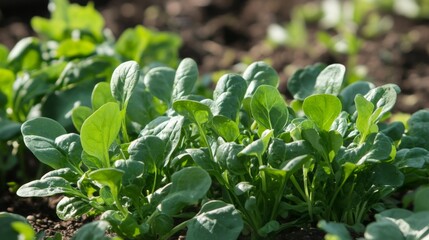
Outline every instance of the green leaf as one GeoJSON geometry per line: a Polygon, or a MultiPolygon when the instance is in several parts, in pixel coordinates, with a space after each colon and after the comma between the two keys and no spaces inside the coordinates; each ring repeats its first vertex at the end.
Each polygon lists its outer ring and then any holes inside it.
{"type": "Polygon", "coordinates": [[[224,116],[220,115],[218,116],[214,116],[212,121],[213,127],[217,134],[223,138],[224,138],[224,140],[228,142],[232,142],[236,140],[240,135],[239,128],[236,122],[224,116]]]}
{"type": "Polygon", "coordinates": [[[241,107],[241,103],[244,97],[246,91],[247,85],[245,81],[241,76],[233,74],[227,74],[222,76],[219,80],[213,93],[213,97],[214,103],[212,109],[214,115],[221,115],[226,117],[234,121],[236,120],[241,107]]]}
{"type": "Polygon", "coordinates": [[[365,231],[365,239],[372,240],[386,239],[397,240],[404,240],[405,238],[397,225],[394,223],[390,221],[384,221],[380,222],[376,222],[370,223],[367,227],[365,231]]]}
{"type": "Polygon", "coordinates": [[[159,99],[168,105],[171,105],[172,99],[172,94],[175,77],[176,72],[172,69],[167,67],[157,67],[152,69],[145,75],[144,79],[144,83],[149,90],[151,94],[159,99]]]}
{"type": "Polygon", "coordinates": [[[367,100],[362,96],[358,94],[355,98],[356,107],[358,115],[356,122],[356,127],[359,132],[360,132],[361,136],[361,143],[365,140],[367,135],[373,133],[378,132],[378,127],[376,124],[376,120],[378,117],[380,112],[374,112],[374,106],[371,102],[367,100]]]}
{"type": "Polygon", "coordinates": [[[55,121],[47,118],[35,118],[24,123],[21,128],[22,133],[24,137],[24,143],[32,152],[36,156],[38,160],[47,165],[55,169],[66,167],[68,164],[67,157],[61,148],[56,142],[57,138],[61,136],[66,134],[65,129],[59,124],[55,121]]]}
{"type": "Polygon", "coordinates": [[[429,136],[429,128],[427,127],[429,123],[429,110],[420,110],[415,112],[408,121],[408,130],[405,136],[401,139],[401,143],[399,148],[407,148],[420,147],[429,150],[429,141],[427,141],[427,136],[429,136]]]}
{"type": "Polygon", "coordinates": [[[268,85],[265,85],[258,87],[253,96],[250,105],[252,114],[257,123],[264,127],[266,129],[273,129],[275,135],[278,135],[283,129],[287,122],[288,118],[288,112],[286,104],[284,100],[276,88],[268,85]]]}
{"type": "Polygon", "coordinates": [[[289,79],[287,83],[287,88],[292,94],[294,99],[303,100],[314,93],[314,89],[316,82],[317,77],[320,73],[326,66],[326,65],[319,63],[307,66],[303,69],[297,70],[289,79]]]}
{"type": "Polygon", "coordinates": [[[191,205],[197,203],[199,199],[203,198],[206,194],[211,185],[211,179],[208,173],[204,170],[200,168],[196,167],[188,167],[174,173],[171,178],[172,185],[168,194],[162,201],[158,208],[161,212],[171,216],[177,213],[186,206],[191,205]]]}
{"type": "Polygon", "coordinates": [[[414,195],[413,207],[414,212],[425,212],[423,211],[429,212],[429,207],[427,203],[427,199],[429,198],[429,187],[427,186],[422,186],[417,189],[414,195]]]}
{"type": "Polygon", "coordinates": [[[252,142],[248,145],[241,151],[238,154],[238,156],[244,155],[251,156],[255,156],[259,158],[264,154],[268,146],[270,140],[273,135],[273,130],[265,130],[262,135],[260,139],[257,140],[252,142]]]}
{"type": "Polygon", "coordinates": [[[79,133],[81,130],[81,128],[84,122],[93,112],[94,111],[90,108],[85,106],[81,106],[74,108],[72,112],[72,121],[74,126],[79,133]]]}
{"type": "Polygon", "coordinates": [[[56,207],[56,213],[59,218],[63,220],[69,220],[77,218],[87,213],[91,210],[92,206],[88,203],[83,201],[82,200],[81,198],[73,197],[68,197],[64,196],[58,203],[56,207]]]}
{"type": "Polygon", "coordinates": [[[117,137],[121,126],[121,119],[119,107],[118,103],[109,102],[101,107],[90,116],[86,119],[82,126],[81,131],[81,136],[82,146],[85,152],[95,157],[102,162],[102,166],[106,167],[110,167],[110,160],[108,150],[117,137]]]}
{"type": "Polygon", "coordinates": [[[352,238],[350,234],[345,225],[346,224],[334,222],[328,222],[324,220],[320,220],[317,226],[326,232],[327,232],[327,234],[324,239],[329,239],[348,240],[352,240],[352,238]]]}
{"type": "Polygon", "coordinates": [[[255,62],[249,65],[243,73],[242,76],[246,81],[248,87],[246,91],[245,98],[250,98],[260,85],[269,85],[277,88],[279,83],[279,78],[277,72],[271,67],[267,64],[261,61],[255,62]]]}
{"type": "Polygon", "coordinates": [[[11,139],[19,135],[21,127],[21,124],[17,122],[8,120],[9,119],[2,119],[0,116],[0,141],[6,141],[11,139]]]}
{"type": "Polygon", "coordinates": [[[215,160],[222,168],[227,170],[233,175],[243,175],[247,173],[250,166],[249,160],[242,156],[237,156],[244,148],[244,146],[237,144],[233,142],[228,142],[220,145],[217,149],[215,155],[215,160]]]}
{"type": "Polygon", "coordinates": [[[311,161],[312,157],[309,155],[303,155],[294,158],[289,161],[282,167],[280,168],[285,171],[286,171],[286,179],[287,179],[292,176],[295,172],[303,168],[302,167],[302,166],[309,161],[311,161]]]}
{"type": "Polygon", "coordinates": [[[90,239],[97,240],[106,240],[111,239],[105,235],[110,226],[110,224],[106,221],[98,220],[86,224],[80,228],[72,238],[72,240],[90,239]]]}
{"type": "Polygon", "coordinates": [[[186,151],[192,158],[195,163],[199,166],[205,170],[210,173],[217,173],[219,168],[219,167],[210,157],[210,155],[207,148],[200,148],[196,149],[186,149],[186,151]]]}
{"type": "Polygon", "coordinates": [[[6,212],[0,212],[0,225],[2,226],[0,229],[0,235],[5,239],[20,239],[29,240],[33,239],[35,234],[33,230],[33,233],[29,224],[26,219],[22,216],[17,214],[6,212]],[[20,226],[16,226],[17,223],[21,223],[26,225],[30,228],[25,229],[20,226]]]}
{"type": "Polygon", "coordinates": [[[189,58],[184,58],[180,63],[176,71],[172,91],[172,100],[174,101],[183,98],[183,97],[191,94],[193,90],[195,84],[198,79],[198,67],[196,63],[193,59],[189,58]]]}
{"type": "Polygon", "coordinates": [[[80,173],[78,173],[69,168],[62,168],[54,170],[48,172],[41,177],[41,179],[43,179],[53,177],[60,177],[70,182],[77,182],[81,176],[80,173]]]}
{"type": "Polygon", "coordinates": [[[206,105],[196,101],[190,100],[178,100],[173,103],[173,107],[176,112],[184,116],[189,119],[193,122],[198,124],[202,124],[208,122],[212,117],[213,116],[209,107],[206,105]]]}
{"type": "MultiPolygon", "coordinates": [[[[120,206],[119,197],[119,191],[121,187],[122,179],[123,174],[124,176],[124,171],[114,168],[102,168],[94,171],[90,172],[88,176],[93,180],[94,180],[103,185],[109,187],[110,190],[113,196],[113,197],[117,202],[116,204],[120,206]]],[[[120,208],[119,206],[120,210],[123,210],[120,208]]]]}
{"type": "Polygon", "coordinates": [[[60,58],[63,57],[67,58],[84,57],[88,56],[94,53],[96,49],[96,45],[90,41],[86,40],[78,39],[66,39],[63,41],[61,41],[57,49],[56,53],[56,57],[60,58]]]}
{"type": "Polygon", "coordinates": [[[49,177],[51,178],[46,178],[38,180],[34,180],[21,186],[17,191],[17,195],[21,197],[45,197],[54,195],[58,194],[62,194],[79,195],[80,193],[72,187],[68,181],[63,178],[59,177],[49,177]]]}
{"type": "Polygon", "coordinates": [[[271,166],[275,168],[279,168],[284,163],[294,158],[304,155],[308,154],[312,154],[313,150],[311,146],[307,141],[302,140],[294,141],[289,143],[285,143],[281,140],[276,138],[272,140],[272,141],[268,148],[267,153],[268,162],[271,166]]]}
{"type": "Polygon", "coordinates": [[[91,97],[92,109],[94,111],[98,109],[103,105],[106,103],[111,102],[116,102],[116,100],[112,95],[110,87],[110,84],[106,82],[99,82],[101,83],[97,83],[93,89],[91,97]]]}
{"type": "Polygon", "coordinates": [[[2,103],[1,99],[0,102],[0,110],[5,109],[6,109],[6,106],[11,106],[12,102],[13,90],[13,86],[15,79],[15,75],[11,70],[7,69],[0,68],[0,96],[4,94],[6,102],[2,103]]]}
{"type": "Polygon", "coordinates": [[[332,64],[323,69],[317,77],[315,84],[315,89],[314,93],[317,94],[331,94],[337,96],[340,92],[344,78],[346,68],[344,66],[340,64],[332,64]]]}
{"type": "Polygon", "coordinates": [[[121,64],[114,70],[110,84],[112,95],[120,104],[120,109],[125,109],[132,94],[133,90],[137,83],[140,75],[140,68],[137,62],[133,61],[129,61],[121,64]]]}
{"type": "Polygon", "coordinates": [[[140,161],[128,160],[118,160],[114,162],[116,168],[123,171],[124,173],[123,177],[122,178],[122,182],[123,186],[133,185],[136,181],[136,179],[142,179],[144,174],[145,165],[141,162],[140,161]]]}
{"type": "Polygon", "coordinates": [[[187,224],[188,230],[185,238],[191,240],[208,239],[221,239],[230,240],[237,239],[243,228],[244,224],[240,214],[234,207],[232,204],[228,204],[218,200],[213,200],[205,203],[201,208],[200,212],[187,224]]]}
{"type": "Polygon", "coordinates": [[[334,121],[340,113],[342,108],[340,100],[335,96],[328,94],[321,94],[319,95],[313,95],[305,99],[303,105],[303,109],[306,116],[310,119],[316,124],[318,128],[325,131],[329,131],[334,121]]]}
{"type": "Polygon", "coordinates": [[[162,105],[159,102],[150,92],[146,91],[144,84],[142,80],[140,80],[135,88],[131,97],[128,104],[126,113],[128,118],[132,121],[141,125],[141,127],[145,127],[148,123],[165,112],[166,111],[158,106],[162,105]]]}
{"type": "Polygon", "coordinates": [[[381,163],[376,165],[373,169],[373,184],[377,186],[391,186],[398,187],[402,185],[404,181],[404,175],[399,171],[397,167],[389,163],[381,163]]]}
{"type": "Polygon", "coordinates": [[[36,69],[40,67],[42,62],[42,58],[41,54],[40,43],[38,39],[34,37],[28,37],[20,40],[13,48],[10,52],[7,59],[10,67],[15,72],[23,70],[32,70],[36,69]]]}
{"type": "Polygon", "coordinates": [[[144,136],[137,139],[133,141],[130,145],[128,149],[128,153],[130,154],[130,160],[139,161],[144,163],[146,171],[150,173],[154,173],[157,169],[161,169],[164,164],[164,160],[165,144],[163,140],[156,136],[144,136]]]}
{"type": "Polygon", "coordinates": [[[371,89],[375,88],[374,84],[369,82],[363,81],[358,81],[351,84],[346,87],[340,92],[339,97],[341,100],[343,108],[343,112],[344,110],[350,114],[354,113],[356,109],[355,104],[355,98],[357,94],[363,95],[367,94],[371,89]]]}
{"type": "Polygon", "coordinates": [[[365,96],[365,98],[373,103],[376,109],[380,108],[382,109],[380,115],[381,116],[388,112],[392,109],[396,102],[398,92],[400,91],[398,86],[393,84],[387,84],[370,90],[365,96]]]}
{"type": "Polygon", "coordinates": [[[402,149],[398,151],[396,155],[394,164],[400,168],[400,169],[407,168],[411,168],[422,169],[427,164],[429,164],[429,152],[425,149],[417,147],[410,149],[402,149]]]}
{"type": "Polygon", "coordinates": [[[267,237],[269,233],[271,233],[279,230],[280,228],[280,223],[278,221],[272,220],[268,222],[265,225],[259,229],[258,230],[258,234],[264,237],[267,237]]]}

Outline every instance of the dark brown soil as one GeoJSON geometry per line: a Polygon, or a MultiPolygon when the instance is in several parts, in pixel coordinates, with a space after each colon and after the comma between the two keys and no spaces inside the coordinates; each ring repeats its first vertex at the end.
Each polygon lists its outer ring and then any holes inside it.
{"type": "MultiPolygon", "coordinates": [[[[330,54],[313,39],[311,44],[317,51],[310,56],[305,51],[282,47],[272,49],[265,44],[266,29],[272,23],[284,23],[290,19],[290,11],[295,4],[303,2],[298,0],[285,1],[271,0],[152,0],[145,1],[119,0],[101,1],[95,1],[96,8],[100,10],[106,21],[106,25],[117,37],[125,29],[141,23],[148,27],[179,33],[183,40],[183,45],[180,51],[180,57],[193,57],[199,65],[201,74],[209,73],[217,70],[228,69],[245,59],[258,60],[268,59],[281,76],[281,91],[289,97],[285,87],[288,78],[295,69],[318,62],[331,63],[344,61],[344,56],[335,56],[330,54]]],[[[411,20],[403,17],[392,15],[394,22],[393,29],[381,37],[365,41],[357,62],[367,66],[369,75],[376,85],[388,83],[397,83],[402,90],[395,111],[410,113],[429,106],[429,20],[411,20]]],[[[87,219],[76,221],[60,221],[55,214],[55,204],[58,199],[21,199],[10,193],[2,193],[0,200],[0,211],[15,212],[26,217],[37,231],[45,231],[47,236],[52,236],[56,232],[61,232],[67,240],[87,219]]],[[[0,42],[10,48],[20,39],[34,34],[29,25],[32,16],[48,16],[47,5],[48,0],[0,1],[0,42]]],[[[281,239],[323,239],[323,234],[319,229],[295,229],[284,235],[281,239]]],[[[310,40],[314,38],[318,26],[309,26],[310,40]]]]}

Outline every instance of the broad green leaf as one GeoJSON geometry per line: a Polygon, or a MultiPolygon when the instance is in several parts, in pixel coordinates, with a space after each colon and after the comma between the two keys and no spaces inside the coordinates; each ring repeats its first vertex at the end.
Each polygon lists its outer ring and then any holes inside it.
{"type": "Polygon", "coordinates": [[[17,190],[17,195],[21,197],[43,197],[52,196],[58,194],[62,194],[77,195],[81,194],[77,190],[73,188],[69,182],[63,178],[59,177],[49,177],[51,178],[46,178],[38,180],[34,180],[23,185],[17,190]]]}
{"type": "MultiPolygon", "coordinates": [[[[102,168],[94,171],[90,172],[88,176],[92,179],[105,186],[108,186],[112,194],[116,201],[118,201],[118,196],[122,181],[122,176],[124,175],[124,171],[114,168],[102,168]]],[[[118,206],[122,203],[117,203],[118,206]]]]}
{"type": "Polygon", "coordinates": [[[6,67],[7,63],[7,58],[9,54],[9,50],[5,45],[1,44],[0,45],[0,68],[6,67]]]}
{"type": "Polygon", "coordinates": [[[40,47],[40,43],[38,39],[34,37],[28,37],[20,40],[13,48],[10,52],[7,59],[10,67],[15,72],[23,70],[31,70],[36,69],[40,67],[42,62],[42,56],[40,47]]]}
{"type": "Polygon", "coordinates": [[[340,113],[342,108],[340,100],[335,96],[328,94],[320,94],[318,95],[313,95],[305,99],[303,105],[303,109],[306,116],[310,119],[316,124],[318,128],[325,131],[329,131],[334,121],[340,113]]]}
{"type": "Polygon", "coordinates": [[[9,119],[3,118],[3,120],[0,116],[0,141],[6,141],[11,139],[19,135],[21,127],[21,124],[17,122],[8,120],[9,119]]]}
{"type": "Polygon", "coordinates": [[[423,168],[426,164],[429,164],[429,152],[425,149],[417,147],[410,149],[402,149],[397,152],[394,163],[397,166],[401,169],[406,168],[414,168],[419,169],[423,168]]]}
{"type": "Polygon", "coordinates": [[[61,168],[59,169],[53,170],[48,172],[41,177],[41,179],[43,179],[53,177],[60,177],[70,182],[76,182],[79,180],[80,176],[80,174],[76,172],[69,168],[61,168]]]}
{"type": "Polygon", "coordinates": [[[387,136],[391,138],[394,142],[401,140],[403,136],[405,131],[405,124],[399,121],[394,121],[396,122],[384,123],[385,122],[378,123],[379,130],[387,136]]]}
{"type": "Polygon", "coordinates": [[[284,171],[286,171],[286,179],[287,179],[292,176],[295,172],[301,169],[303,165],[307,163],[309,161],[311,161],[312,157],[309,155],[303,155],[294,158],[290,160],[282,167],[280,168],[284,171]]]}
{"type": "Polygon", "coordinates": [[[29,226],[30,228],[30,226],[27,220],[22,216],[17,214],[6,212],[0,212],[0,225],[2,226],[0,229],[0,235],[5,239],[16,239],[31,240],[33,239],[35,234],[33,230],[33,237],[29,236],[27,232],[25,231],[29,231],[24,229],[24,232],[21,232],[22,228],[18,228],[14,227],[14,224],[19,223],[25,224],[29,226]]]}
{"type": "MultiPolygon", "coordinates": [[[[377,126],[375,121],[376,121],[377,116],[373,117],[374,107],[374,105],[369,101],[365,99],[362,95],[358,94],[357,96],[356,94],[355,100],[356,108],[358,116],[356,120],[356,127],[359,132],[360,132],[362,141],[363,142],[368,134],[378,132],[378,126],[377,126]]],[[[375,112],[374,114],[376,115],[380,112],[375,112]]]]}
{"type": "Polygon", "coordinates": [[[257,123],[264,127],[266,129],[273,129],[275,135],[278,135],[283,129],[287,122],[289,113],[288,112],[286,104],[284,100],[276,88],[272,86],[264,85],[259,87],[254,93],[250,105],[252,114],[257,123]]]}
{"type": "Polygon", "coordinates": [[[414,212],[422,212],[427,211],[425,212],[429,213],[429,207],[427,203],[427,199],[429,198],[429,187],[427,186],[422,186],[417,189],[414,195],[413,208],[414,212]]]}
{"type": "Polygon", "coordinates": [[[157,67],[152,69],[145,75],[144,80],[144,85],[148,88],[150,93],[162,101],[166,104],[170,106],[172,101],[172,94],[175,78],[176,73],[173,69],[166,67],[157,67]]]}
{"type": "Polygon", "coordinates": [[[381,163],[376,165],[373,169],[373,184],[377,186],[391,186],[398,187],[402,185],[404,181],[404,175],[399,171],[397,167],[389,163],[381,163]]]}
{"type": "Polygon", "coordinates": [[[371,89],[375,88],[374,84],[369,82],[363,81],[359,81],[351,84],[346,87],[340,92],[339,97],[341,99],[343,110],[344,111],[349,112],[347,113],[352,114],[354,113],[356,109],[355,104],[355,99],[356,95],[360,94],[363,95],[367,94],[371,89]]]}
{"type": "Polygon", "coordinates": [[[150,173],[154,173],[157,169],[161,169],[164,164],[165,142],[158,137],[151,135],[140,137],[131,143],[128,149],[128,152],[130,156],[130,160],[139,161],[144,163],[146,171],[150,173]]]}
{"type": "Polygon", "coordinates": [[[398,92],[400,91],[398,86],[394,84],[387,84],[370,90],[364,97],[368,100],[373,103],[376,109],[378,108],[382,108],[380,115],[381,116],[382,116],[386,113],[392,109],[396,102],[398,92]]]}
{"type": "Polygon", "coordinates": [[[156,215],[156,217],[152,219],[150,220],[152,220],[150,225],[151,229],[159,235],[163,235],[168,233],[172,230],[175,225],[174,220],[172,217],[162,213],[158,214],[160,215],[156,215]]]}
{"type": "Polygon", "coordinates": [[[123,186],[127,186],[133,184],[134,184],[136,179],[143,178],[145,166],[143,162],[131,160],[118,160],[114,162],[115,168],[116,168],[123,171],[124,173],[123,177],[122,178],[122,182],[123,186]]]}
{"type": "Polygon", "coordinates": [[[221,115],[217,116],[214,116],[212,121],[213,127],[217,134],[221,136],[224,140],[228,142],[232,142],[236,140],[240,135],[239,128],[236,122],[232,120],[231,119],[221,115]]]}
{"type": "Polygon", "coordinates": [[[172,100],[174,101],[182,98],[183,97],[191,94],[193,90],[195,84],[198,79],[198,67],[196,63],[193,59],[189,58],[184,58],[180,63],[177,69],[175,74],[172,92],[172,100]]]}
{"type": "Polygon", "coordinates": [[[81,138],[82,146],[85,152],[99,159],[102,163],[104,167],[110,167],[110,160],[108,150],[112,144],[118,136],[121,125],[121,119],[119,107],[118,103],[109,102],[101,107],[90,116],[86,119],[82,126],[81,131],[81,138]]]}
{"type": "Polygon", "coordinates": [[[315,89],[314,93],[317,94],[331,94],[337,96],[340,92],[344,78],[346,68],[344,66],[340,64],[332,64],[324,68],[317,77],[314,88],[315,89]]]}
{"type": "Polygon", "coordinates": [[[174,173],[171,178],[172,185],[168,194],[162,201],[158,207],[159,210],[164,213],[171,216],[177,213],[186,206],[194,204],[199,200],[205,196],[211,185],[211,179],[208,173],[204,170],[200,168],[196,167],[188,167],[174,173]]]}
{"type": "Polygon", "coordinates": [[[87,213],[91,210],[92,206],[88,203],[83,201],[79,198],[75,197],[70,197],[64,196],[58,203],[56,207],[56,213],[59,218],[63,220],[69,220],[77,218],[87,213]]]}
{"type": "Polygon", "coordinates": [[[214,115],[221,115],[229,118],[234,121],[236,120],[241,107],[241,103],[244,97],[246,91],[247,85],[245,81],[241,76],[233,74],[227,74],[222,76],[219,80],[213,93],[213,97],[214,103],[212,109],[214,115]]]}
{"type": "Polygon", "coordinates": [[[221,239],[230,240],[237,239],[243,228],[244,224],[240,214],[232,204],[228,204],[218,200],[212,200],[204,204],[198,214],[187,224],[188,230],[185,238],[190,240],[209,239],[221,239]]]}
{"type": "Polygon", "coordinates": [[[251,156],[255,156],[259,158],[264,154],[267,149],[270,140],[273,135],[273,130],[265,130],[262,135],[260,139],[254,141],[248,145],[241,151],[238,154],[238,156],[244,155],[251,156]]]}
{"type": "Polygon", "coordinates": [[[81,39],[66,39],[63,41],[61,41],[57,49],[56,53],[56,57],[60,58],[62,57],[69,58],[73,58],[80,57],[80,58],[88,56],[94,53],[96,49],[96,45],[90,41],[81,39]]]}
{"type": "Polygon", "coordinates": [[[427,127],[429,123],[429,110],[420,110],[415,112],[408,121],[408,130],[405,135],[401,140],[400,148],[407,148],[420,147],[429,150],[429,141],[427,141],[427,136],[429,136],[429,128],[427,127]]]}
{"type": "Polygon", "coordinates": [[[213,116],[209,107],[206,105],[196,101],[190,100],[178,100],[173,103],[173,107],[176,112],[184,116],[189,119],[193,122],[198,124],[202,124],[208,122],[212,117],[213,116]]]}
{"type": "MultiPolygon", "coordinates": [[[[111,229],[121,237],[125,239],[135,239],[142,233],[144,233],[142,226],[138,224],[136,220],[132,214],[128,214],[125,216],[121,212],[117,211],[109,210],[104,212],[101,216],[101,220],[103,220],[108,221],[111,227],[111,229]]],[[[147,229],[146,232],[148,231],[147,229]]]]}
{"type": "Polygon", "coordinates": [[[275,168],[279,168],[283,163],[287,162],[292,159],[303,155],[310,154],[314,151],[311,146],[308,142],[303,140],[299,140],[288,143],[286,143],[279,139],[276,138],[271,141],[271,143],[268,148],[267,153],[268,162],[271,166],[275,168]]]}
{"type": "Polygon", "coordinates": [[[110,238],[106,236],[106,231],[107,232],[110,226],[110,224],[106,221],[101,220],[97,220],[86,224],[79,228],[76,233],[72,238],[72,240],[90,239],[97,240],[106,240],[110,239],[110,238]]]}
{"type": "Polygon", "coordinates": [[[165,142],[165,156],[164,158],[168,161],[178,145],[181,139],[182,133],[182,127],[185,121],[184,117],[180,116],[176,116],[171,118],[164,117],[160,117],[156,119],[147,125],[141,132],[140,136],[155,135],[161,139],[165,142]]]}
{"type": "Polygon", "coordinates": [[[60,136],[55,139],[55,143],[62,152],[65,156],[66,160],[70,165],[78,167],[80,165],[81,161],[81,155],[83,150],[82,148],[81,141],[79,135],[74,133],[69,133],[71,134],[65,134],[60,136]]]}
{"type": "Polygon", "coordinates": [[[393,223],[393,222],[384,221],[382,222],[378,222],[370,223],[367,227],[365,233],[365,239],[372,240],[384,239],[399,240],[404,240],[405,238],[399,229],[400,228],[393,223]]]}
{"type": "Polygon", "coordinates": [[[126,109],[127,104],[138,81],[140,74],[140,68],[137,62],[132,61],[128,61],[121,64],[114,70],[110,84],[112,95],[120,104],[120,109],[126,109]]]}
{"type": "Polygon", "coordinates": [[[96,84],[92,91],[91,100],[92,106],[92,110],[94,111],[100,108],[100,107],[106,103],[111,102],[116,102],[115,98],[112,95],[110,87],[110,84],[106,82],[101,82],[96,84]]]}
{"type": "Polygon", "coordinates": [[[186,149],[186,151],[191,157],[196,164],[205,170],[210,173],[217,173],[219,168],[219,167],[210,157],[210,155],[207,148],[196,148],[194,149],[186,149]]]}
{"type": "Polygon", "coordinates": [[[244,146],[237,144],[233,142],[228,142],[220,145],[217,149],[215,155],[215,161],[224,169],[228,170],[231,174],[236,175],[243,175],[247,173],[250,166],[249,159],[243,156],[237,156],[244,148],[244,146]]]}
{"type": "Polygon", "coordinates": [[[261,61],[255,62],[249,65],[243,73],[242,76],[246,81],[248,86],[246,91],[245,98],[250,98],[260,85],[269,85],[277,88],[279,83],[279,78],[277,72],[271,67],[267,64],[261,61]]]}
{"type": "Polygon", "coordinates": [[[267,237],[269,233],[271,233],[279,230],[280,228],[280,223],[278,221],[272,220],[268,222],[263,226],[259,229],[258,230],[258,234],[264,237],[267,237]]]}
{"type": "Polygon", "coordinates": [[[165,112],[164,109],[160,109],[155,98],[152,94],[145,90],[144,82],[140,81],[139,82],[134,90],[127,107],[127,117],[132,121],[141,125],[141,127],[144,127],[150,122],[165,112]]]}
{"type": "Polygon", "coordinates": [[[326,232],[327,232],[327,234],[324,239],[329,239],[348,240],[352,240],[352,238],[350,234],[345,225],[346,224],[334,222],[328,222],[324,220],[319,221],[319,222],[317,226],[326,232]]]}
{"type": "Polygon", "coordinates": [[[256,187],[252,185],[248,182],[238,182],[234,187],[234,193],[238,196],[239,196],[255,188],[256,187]]]}
{"type": "Polygon", "coordinates": [[[30,224],[19,221],[17,221],[11,223],[11,227],[17,232],[19,233],[19,235],[18,239],[30,240],[34,239],[36,234],[34,230],[30,224]]]}
{"type": "Polygon", "coordinates": [[[313,65],[308,66],[303,69],[297,70],[289,79],[287,83],[287,88],[292,94],[294,99],[303,100],[307,97],[313,94],[317,76],[319,75],[322,70],[326,67],[324,64],[318,63],[313,65]]]}
{"type": "Polygon", "coordinates": [[[24,123],[21,128],[21,131],[24,137],[24,143],[32,152],[36,156],[38,160],[47,165],[55,169],[65,167],[67,162],[66,157],[56,143],[56,139],[62,135],[66,134],[66,131],[60,124],[53,120],[46,118],[35,118],[24,123]]]}
{"type": "Polygon", "coordinates": [[[74,108],[72,112],[72,121],[75,128],[79,133],[81,130],[81,128],[84,122],[93,112],[94,111],[90,108],[85,106],[81,106],[74,108]]]}

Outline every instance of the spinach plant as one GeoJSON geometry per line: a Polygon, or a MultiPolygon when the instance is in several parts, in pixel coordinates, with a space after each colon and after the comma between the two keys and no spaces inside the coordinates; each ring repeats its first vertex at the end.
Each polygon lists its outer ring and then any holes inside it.
{"type": "MultiPolygon", "coordinates": [[[[64,219],[78,217],[84,214],[101,215],[101,220],[108,222],[112,230],[121,237],[167,239],[186,227],[188,239],[211,238],[236,239],[240,234],[249,235],[251,239],[269,238],[290,227],[322,220],[341,222],[362,231],[364,222],[371,211],[385,208],[383,201],[404,182],[404,171],[399,161],[413,158],[414,154],[398,153],[405,128],[403,123],[385,123],[394,105],[399,88],[392,84],[376,87],[368,82],[357,82],[343,88],[345,68],[342,64],[312,66],[299,71],[291,79],[288,86],[295,99],[288,104],[277,89],[279,78],[275,70],[263,62],[252,63],[242,74],[228,73],[220,78],[210,98],[198,95],[194,89],[198,79],[198,68],[192,59],[183,59],[175,70],[164,66],[155,67],[143,74],[137,62],[127,61],[114,70],[110,83],[99,83],[94,87],[91,97],[91,107],[76,107],[72,113],[73,124],[80,134],[69,133],[56,121],[43,117],[26,121],[21,128],[25,144],[41,162],[55,169],[41,178],[21,186],[17,193],[21,196],[48,196],[61,193],[65,196],[57,206],[57,214],[64,219]]],[[[406,132],[412,140],[411,128],[406,132]]]]}

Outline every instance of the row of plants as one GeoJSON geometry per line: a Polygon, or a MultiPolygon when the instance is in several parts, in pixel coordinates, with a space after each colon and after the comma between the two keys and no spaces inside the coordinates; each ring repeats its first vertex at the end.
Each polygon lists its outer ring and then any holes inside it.
{"type": "MultiPolygon", "coordinates": [[[[194,89],[199,75],[196,63],[190,59],[183,59],[177,69],[162,66],[153,68],[144,74],[137,62],[129,61],[121,64],[114,70],[110,83],[97,83],[91,95],[91,107],[81,106],[74,108],[71,115],[77,133],[70,133],[57,121],[44,117],[39,117],[26,121],[21,127],[24,143],[39,160],[53,169],[39,179],[22,185],[16,193],[22,197],[45,197],[60,194],[65,195],[57,206],[57,215],[62,219],[74,219],[86,214],[101,218],[85,226],[76,234],[76,239],[95,234],[102,239],[109,238],[103,233],[108,229],[118,237],[125,239],[167,239],[186,230],[186,239],[235,239],[242,235],[253,239],[272,238],[292,227],[318,223],[321,228],[340,239],[351,239],[348,231],[363,235],[368,239],[402,239],[406,237],[421,239],[428,236],[428,207],[424,202],[429,190],[421,187],[412,195],[407,195],[408,203],[414,203],[414,212],[398,208],[392,194],[427,184],[429,158],[428,145],[425,139],[429,114],[427,110],[417,112],[406,122],[388,122],[400,88],[392,84],[376,87],[368,82],[356,82],[343,88],[345,67],[339,64],[310,66],[295,73],[287,84],[295,99],[287,102],[277,89],[279,82],[278,74],[264,62],[254,62],[241,74],[229,73],[220,77],[211,97],[195,95],[194,89]],[[375,212],[377,221],[365,226],[375,212]],[[141,122],[143,115],[146,123],[141,122]]],[[[9,229],[9,234],[17,235],[23,229],[21,221],[7,214],[3,221],[9,221],[14,231],[9,229]]]]}
{"type": "MultiPolygon", "coordinates": [[[[161,63],[171,67],[177,67],[178,61],[178,49],[181,44],[181,39],[173,33],[153,31],[142,26],[137,26],[122,33],[116,41],[111,32],[104,25],[104,20],[100,13],[96,11],[91,3],[86,6],[70,4],[65,0],[53,0],[50,4],[51,17],[48,19],[40,17],[34,17],[31,21],[32,29],[37,33],[38,37],[28,37],[21,40],[10,51],[4,46],[0,44],[0,177],[0,189],[4,191],[7,172],[13,169],[18,169],[18,182],[27,181],[27,165],[24,161],[25,153],[20,135],[20,128],[23,122],[37,116],[45,116],[56,120],[68,130],[72,130],[71,111],[75,106],[90,106],[92,89],[98,82],[109,82],[113,71],[122,61],[133,60],[144,66],[161,63]]],[[[39,176],[45,170],[39,169],[39,176]]]]}

